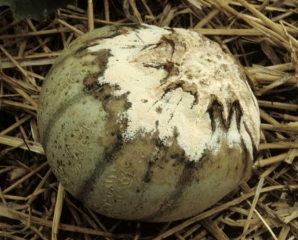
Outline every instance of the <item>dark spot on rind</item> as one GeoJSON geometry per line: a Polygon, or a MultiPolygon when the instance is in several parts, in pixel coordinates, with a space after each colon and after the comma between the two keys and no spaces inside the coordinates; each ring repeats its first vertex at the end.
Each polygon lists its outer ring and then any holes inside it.
{"type": "Polygon", "coordinates": [[[159,106],[154,110],[159,114],[161,114],[163,109],[159,106]]]}
{"type": "Polygon", "coordinates": [[[132,103],[127,101],[126,103],[125,101],[124,108],[126,110],[127,110],[131,108],[132,107],[132,103]]]}
{"type": "Polygon", "coordinates": [[[159,125],[159,121],[157,119],[155,122],[155,129],[157,130],[159,125]]]}
{"type": "Polygon", "coordinates": [[[187,74],[186,77],[190,80],[194,79],[193,78],[193,75],[191,74],[187,74]]]}

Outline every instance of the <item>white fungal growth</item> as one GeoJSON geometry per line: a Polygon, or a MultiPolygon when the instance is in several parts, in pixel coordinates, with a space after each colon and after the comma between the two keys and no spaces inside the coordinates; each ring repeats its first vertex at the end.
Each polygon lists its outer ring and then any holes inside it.
{"type": "Polygon", "coordinates": [[[118,85],[120,90],[115,90],[114,95],[119,96],[127,93],[127,101],[131,103],[131,107],[119,117],[128,119],[128,126],[123,139],[133,139],[137,133],[151,134],[158,133],[161,140],[167,145],[171,144],[175,131],[178,135],[178,143],[185,151],[190,160],[196,161],[201,157],[205,149],[213,150],[215,155],[218,150],[217,139],[226,139],[228,146],[232,148],[236,145],[240,146],[242,140],[252,156],[253,149],[252,145],[258,146],[259,140],[259,114],[256,101],[245,79],[240,72],[239,68],[229,56],[223,52],[219,46],[196,32],[182,29],[166,29],[147,25],[143,25],[137,29],[127,27],[127,32],[114,37],[97,40],[97,44],[87,48],[91,52],[110,49],[110,54],[106,70],[98,80],[99,82],[114,85],[118,85]],[[237,127],[236,113],[232,115],[228,131],[224,133],[218,125],[215,131],[212,130],[210,116],[207,110],[215,99],[219,102],[223,110],[222,115],[224,120],[228,120],[232,103],[238,101],[242,111],[242,115],[240,123],[240,131],[237,127]]]}

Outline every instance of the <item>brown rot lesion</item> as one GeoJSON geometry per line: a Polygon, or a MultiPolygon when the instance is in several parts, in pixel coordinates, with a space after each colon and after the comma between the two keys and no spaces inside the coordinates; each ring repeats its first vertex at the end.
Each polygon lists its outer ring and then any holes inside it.
{"type": "Polygon", "coordinates": [[[180,74],[180,68],[179,64],[168,60],[167,61],[163,66],[163,68],[167,73],[167,75],[160,81],[161,85],[162,85],[166,84],[168,79],[174,76],[178,77],[180,74]]]}
{"type": "Polygon", "coordinates": [[[100,81],[100,77],[101,79],[104,75],[106,68],[107,70],[109,58],[112,56],[110,52],[110,50],[102,50],[90,53],[89,52],[89,57],[85,58],[82,59],[82,63],[81,64],[83,69],[87,67],[94,66],[94,70],[92,71],[84,71],[83,86],[84,84],[83,90],[84,92],[91,93],[100,89],[103,84],[100,81]]]}
{"type": "Polygon", "coordinates": [[[158,70],[163,70],[166,72],[166,76],[161,79],[160,82],[161,85],[165,85],[170,77],[177,76],[177,78],[180,74],[180,69],[178,63],[175,63],[171,61],[167,60],[166,62],[155,62],[143,63],[143,67],[148,68],[154,68],[158,70]]]}
{"type": "Polygon", "coordinates": [[[191,83],[187,81],[182,80],[178,80],[170,83],[162,88],[164,92],[160,99],[160,100],[164,98],[166,94],[179,88],[180,88],[185,92],[193,96],[194,99],[192,103],[190,108],[192,109],[195,105],[198,105],[199,101],[199,94],[197,86],[195,83],[191,83]]]}
{"type": "Polygon", "coordinates": [[[96,86],[98,85],[98,77],[99,77],[97,73],[89,73],[84,77],[83,81],[83,85],[86,87],[82,91],[89,92],[97,88],[96,86]]]}
{"type": "Polygon", "coordinates": [[[215,132],[218,124],[218,121],[220,126],[224,126],[224,122],[222,112],[223,114],[223,107],[220,103],[216,98],[215,96],[212,96],[212,100],[213,99],[207,110],[208,113],[211,121],[210,123],[211,125],[212,132],[215,132]]]}
{"type": "Polygon", "coordinates": [[[212,99],[207,110],[211,120],[211,128],[213,132],[215,132],[217,123],[218,121],[221,128],[226,131],[225,132],[229,130],[234,114],[236,117],[236,121],[237,129],[240,133],[240,125],[241,119],[243,115],[243,112],[241,108],[240,104],[238,100],[236,100],[229,106],[229,110],[227,119],[226,120],[223,116],[224,107],[222,103],[218,100],[216,96],[212,95],[211,98],[212,99]]]}
{"type": "Polygon", "coordinates": [[[234,113],[236,117],[236,123],[238,131],[240,131],[240,125],[241,119],[243,115],[243,111],[240,104],[239,100],[237,100],[232,103],[232,106],[230,110],[228,120],[229,124],[229,126],[233,115],[233,113],[234,113]]]}

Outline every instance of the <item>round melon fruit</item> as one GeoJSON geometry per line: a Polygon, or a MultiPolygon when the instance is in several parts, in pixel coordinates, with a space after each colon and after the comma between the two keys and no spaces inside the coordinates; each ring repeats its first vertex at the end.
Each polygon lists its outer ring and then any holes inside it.
{"type": "Polygon", "coordinates": [[[211,206],[237,187],[250,173],[253,160],[260,138],[260,125],[258,104],[241,70],[231,57],[223,52],[218,44],[193,31],[176,28],[160,28],[153,25],[131,25],[109,26],[92,31],[74,41],[56,60],[45,80],[39,101],[38,121],[42,143],[49,163],[58,179],[71,194],[96,211],[107,216],[121,219],[158,222],[178,220],[195,215],[211,206]]]}

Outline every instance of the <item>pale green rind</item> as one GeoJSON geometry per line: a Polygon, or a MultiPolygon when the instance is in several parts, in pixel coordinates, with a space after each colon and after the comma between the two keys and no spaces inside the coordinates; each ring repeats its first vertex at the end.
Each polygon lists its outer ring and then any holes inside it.
{"type": "Polygon", "coordinates": [[[244,125],[238,126],[243,119],[239,102],[231,102],[231,115],[230,119],[234,126],[225,126],[222,114],[222,106],[215,100],[210,105],[208,111],[200,113],[200,117],[210,120],[209,129],[216,137],[209,142],[210,146],[217,146],[215,151],[206,150],[200,158],[191,162],[178,142],[179,132],[175,133],[170,140],[171,146],[164,144],[158,137],[158,133],[147,134],[140,132],[135,134],[134,138],[126,141],[122,138],[129,123],[118,117],[129,109],[132,103],[127,101],[128,92],[118,96],[112,95],[119,86],[98,83],[97,79],[105,72],[110,51],[106,49],[91,53],[86,49],[96,43],[99,39],[112,37],[118,34],[125,34],[129,31],[133,31],[136,25],[132,25],[132,29],[113,26],[95,30],[83,36],[75,41],[62,53],[53,66],[45,81],[39,102],[38,121],[42,141],[49,163],[58,179],[70,193],[98,212],[108,216],[122,219],[159,222],[176,220],[193,216],[214,204],[239,185],[250,173],[253,159],[250,153],[256,148],[254,141],[248,150],[246,145],[250,140],[251,136],[246,132],[244,125]],[[233,147],[223,136],[235,137],[233,147]],[[227,128],[233,129],[238,134],[234,136],[227,128]],[[216,130],[225,135],[215,135],[216,130]],[[239,134],[243,137],[237,140],[239,134]]]}

